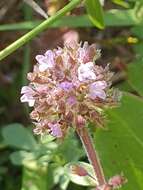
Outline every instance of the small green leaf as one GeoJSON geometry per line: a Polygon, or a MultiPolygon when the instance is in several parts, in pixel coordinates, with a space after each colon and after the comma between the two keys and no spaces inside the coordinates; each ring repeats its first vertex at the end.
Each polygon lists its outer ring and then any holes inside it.
{"type": "Polygon", "coordinates": [[[94,173],[94,169],[93,168],[90,164],[82,162],[78,162],[74,163],[70,163],[66,165],[65,166],[65,170],[69,178],[73,183],[84,186],[96,186],[97,184],[96,177],[94,173]],[[77,165],[81,166],[86,169],[86,170],[91,176],[95,178],[95,179],[94,181],[91,177],[87,176],[79,176],[75,174],[73,174],[70,168],[70,166],[72,166],[73,165],[77,165]]]}
{"type": "Polygon", "coordinates": [[[4,139],[4,143],[8,145],[13,146],[20,149],[31,150],[35,149],[37,146],[37,144],[32,134],[25,128],[20,124],[16,123],[14,124],[10,124],[4,127],[3,127],[2,131],[2,135],[4,139]]]}
{"type": "Polygon", "coordinates": [[[88,15],[90,19],[96,27],[101,28],[99,29],[104,29],[105,25],[104,23],[103,12],[102,7],[99,0],[86,0],[85,3],[88,14],[88,15]]]}

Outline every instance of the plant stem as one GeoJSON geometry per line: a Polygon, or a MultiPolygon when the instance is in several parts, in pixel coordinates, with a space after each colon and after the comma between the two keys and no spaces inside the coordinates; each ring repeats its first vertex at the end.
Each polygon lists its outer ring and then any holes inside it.
{"type": "Polygon", "coordinates": [[[78,126],[76,130],[80,138],[87,155],[90,163],[91,163],[94,169],[95,173],[96,176],[99,184],[98,185],[100,186],[107,183],[106,182],[104,175],[103,170],[100,163],[97,153],[93,145],[92,140],[89,134],[87,129],[86,128],[86,127],[81,128],[83,129],[78,129],[78,126]]]}
{"type": "Polygon", "coordinates": [[[63,8],[60,10],[54,15],[49,18],[43,22],[38,26],[34,29],[23,36],[0,52],[0,60],[4,59],[6,57],[19,48],[28,42],[37,35],[41,32],[48,28],[48,26],[49,26],[57,20],[59,19],[81,2],[81,0],[73,0],[63,8]]]}

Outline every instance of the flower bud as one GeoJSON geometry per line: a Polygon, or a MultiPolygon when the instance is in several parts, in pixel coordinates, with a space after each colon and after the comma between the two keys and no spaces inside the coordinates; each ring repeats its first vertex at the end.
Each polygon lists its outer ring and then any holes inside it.
{"type": "Polygon", "coordinates": [[[127,180],[124,176],[120,175],[115,175],[117,176],[113,176],[113,177],[109,179],[108,184],[114,188],[112,189],[115,189],[123,185],[123,184],[127,182],[127,180]]]}
{"type": "Polygon", "coordinates": [[[80,176],[87,176],[88,174],[88,173],[85,168],[84,168],[81,166],[76,165],[72,165],[70,168],[72,173],[77,175],[80,176]]]}

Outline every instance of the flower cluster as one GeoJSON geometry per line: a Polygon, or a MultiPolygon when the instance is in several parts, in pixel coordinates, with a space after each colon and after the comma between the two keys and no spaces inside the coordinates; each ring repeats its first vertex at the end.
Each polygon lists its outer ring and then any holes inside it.
{"type": "Polygon", "coordinates": [[[21,102],[28,102],[29,106],[34,108],[30,115],[36,127],[33,131],[37,134],[42,134],[49,133],[54,136],[59,138],[64,136],[68,128],[77,126],[82,127],[85,123],[89,121],[95,123],[102,124],[102,109],[107,105],[116,103],[115,95],[114,94],[114,90],[110,88],[111,84],[111,80],[112,74],[109,70],[108,64],[105,68],[94,63],[100,55],[100,51],[96,49],[95,45],[89,45],[86,41],[82,46],[79,44],[65,45],[63,49],[59,47],[53,50],[49,50],[43,55],[37,55],[36,57],[37,63],[34,67],[33,72],[28,73],[27,77],[30,82],[28,86],[22,87],[21,93],[23,94],[21,98],[21,102]]]}

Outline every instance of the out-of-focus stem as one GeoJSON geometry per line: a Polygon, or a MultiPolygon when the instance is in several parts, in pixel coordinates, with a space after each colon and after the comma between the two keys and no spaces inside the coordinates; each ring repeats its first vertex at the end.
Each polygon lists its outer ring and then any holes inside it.
{"type": "Polygon", "coordinates": [[[87,154],[89,161],[92,165],[94,169],[95,173],[96,176],[99,184],[98,185],[100,186],[107,183],[106,182],[104,175],[103,170],[101,166],[100,161],[98,157],[97,153],[93,145],[92,140],[87,129],[85,128],[87,127],[85,127],[78,129],[78,126],[76,130],[80,138],[84,148],[87,154]]]}

